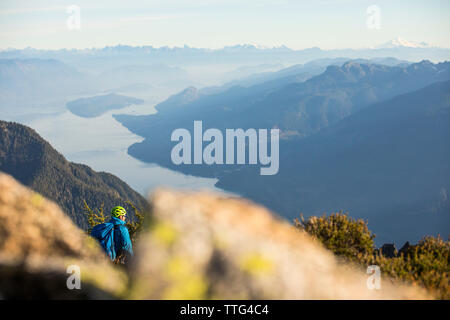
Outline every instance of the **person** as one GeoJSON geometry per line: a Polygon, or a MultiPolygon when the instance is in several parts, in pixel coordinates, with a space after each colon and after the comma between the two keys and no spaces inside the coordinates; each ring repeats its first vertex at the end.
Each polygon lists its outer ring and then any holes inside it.
{"type": "Polygon", "coordinates": [[[128,230],[125,224],[127,212],[123,207],[117,206],[111,210],[111,221],[97,225],[92,229],[91,236],[97,239],[104,250],[111,260],[117,263],[125,263],[133,254],[132,244],[128,230]]]}

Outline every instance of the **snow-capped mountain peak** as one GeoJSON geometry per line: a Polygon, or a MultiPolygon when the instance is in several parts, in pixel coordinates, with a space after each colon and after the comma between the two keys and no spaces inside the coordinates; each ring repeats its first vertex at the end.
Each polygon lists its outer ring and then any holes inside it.
{"type": "Polygon", "coordinates": [[[394,39],[377,47],[378,48],[391,48],[400,47],[419,48],[426,48],[430,47],[427,43],[423,42],[419,42],[411,41],[404,39],[400,37],[398,37],[394,39]]]}

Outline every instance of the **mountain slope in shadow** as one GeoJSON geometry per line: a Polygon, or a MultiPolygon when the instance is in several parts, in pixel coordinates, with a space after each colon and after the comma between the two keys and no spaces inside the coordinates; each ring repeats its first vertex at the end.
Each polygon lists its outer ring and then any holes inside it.
{"type": "MultiPolygon", "coordinates": [[[[83,228],[87,227],[87,220],[83,214],[84,200],[93,208],[99,208],[103,203],[107,214],[114,205],[125,205],[124,201],[128,200],[141,208],[146,208],[147,204],[143,197],[114,175],[104,172],[97,172],[85,165],[69,162],[48,143],[37,134],[33,129],[17,123],[0,121],[0,170],[11,175],[19,181],[35,191],[56,202],[77,225],[83,228]]],[[[133,211],[129,215],[133,218],[133,211]]]]}
{"type": "Polygon", "coordinates": [[[145,162],[150,162],[189,174],[205,177],[219,177],[233,170],[239,170],[239,166],[175,165],[171,162],[171,150],[174,145],[171,141],[171,133],[178,128],[185,128],[192,131],[194,120],[202,120],[204,128],[216,128],[223,131],[229,128],[249,128],[264,129],[279,128],[281,140],[289,140],[307,137],[374,103],[389,99],[397,95],[417,90],[437,81],[450,80],[450,62],[436,64],[426,61],[406,66],[391,66],[360,63],[351,61],[340,66],[329,66],[325,72],[302,83],[293,83],[270,90],[263,84],[246,88],[236,86],[218,94],[198,96],[198,92],[191,88],[157,106],[158,113],[144,116],[118,115],[114,117],[132,132],[145,138],[142,142],[136,143],[128,148],[129,154],[145,162]]]}
{"type": "Polygon", "coordinates": [[[369,225],[378,235],[378,241],[415,241],[424,234],[441,234],[445,239],[450,232],[450,202],[448,196],[450,189],[450,81],[436,83],[417,91],[399,96],[364,109],[313,136],[300,140],[284,142],[280,147],[280,172],[273,176],[261,176],[256,168],[247,167],[221,178],[217,186],[243,195],[266,205],[290,219],[302,212],[308,215],[313,215],[340,210],[349,211],[352,216],[368,219],[369,225]]]}

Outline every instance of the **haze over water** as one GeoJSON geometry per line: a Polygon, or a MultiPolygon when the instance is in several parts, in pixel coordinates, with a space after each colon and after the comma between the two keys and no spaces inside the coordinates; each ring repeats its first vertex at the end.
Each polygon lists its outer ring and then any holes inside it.
{"type": "MultiPolygon", "coordinates": [[[[129,146],[144,139],[132,133],[113,118],[112,114],[151,114],[156,112],[153,103],[145,103],[140,105],[133,105],[123,109],[110,111],[98,117],[92,118],[83,118],[75,115],[65,108],[63,112],[14,117],[10,115],[9,120],[17,121],[29,126],[35,130],[57,150],[61,153],[70,161],[87,165],[98,171],[103,171],[111,173],[122,179],[137,191],[144,195],[158,187],[164,186],[185,189],[203,189],[224,192],[214,186],[218,179],[203,178],[187,175],[164,168],[154,164],[147,164],[128,155],[127,150],[129,146]]],[[[61,100],[62,105],[66,103],[61,100]]]]}

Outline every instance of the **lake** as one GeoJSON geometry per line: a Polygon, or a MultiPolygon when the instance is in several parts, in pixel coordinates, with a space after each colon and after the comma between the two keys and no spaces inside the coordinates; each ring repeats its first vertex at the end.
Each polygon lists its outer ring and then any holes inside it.
{"type": "Polygon", "coordinates": [[[127,148],[134,143],[144,139],[132,133],[113,118],[112,114],[131,114],[136,115],[156,113],[155,103],[145,102],[139,105],[132,105],[123,109],[110,111],[98,117],[86,119],[76,116],[66,109],[65,103],[81,96],[70,98],[55,104],[61,106],[52,109],[53,112],[42,114],[24,114],[15,116],[9,115],[6,120],[16,121],[31,127],[35,130],[70,161],[85,164],[97,171],[104,171],[114,174],[127,183],[134,189],[144,195],[158,187],[169,187],[181,189],[200,190],[205,189],[227,194],[222,190],[213,186],[218,180],[187,175],[164,168],[157,165],[142,162],[128,155],[127,148]]]}

